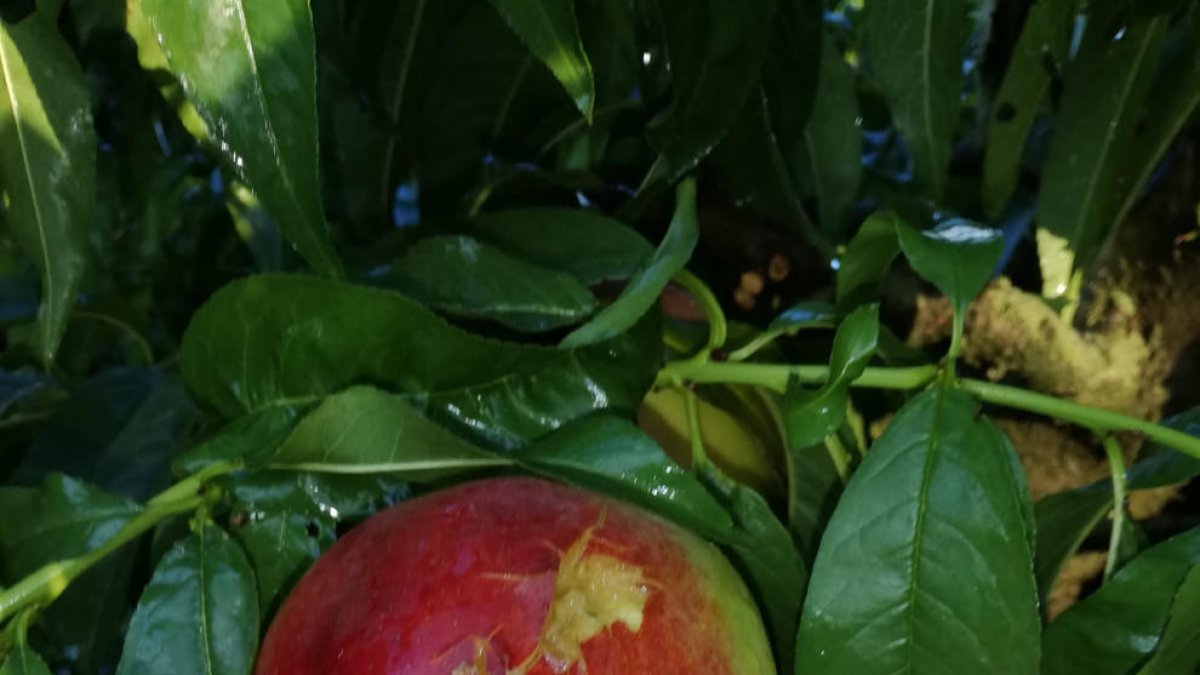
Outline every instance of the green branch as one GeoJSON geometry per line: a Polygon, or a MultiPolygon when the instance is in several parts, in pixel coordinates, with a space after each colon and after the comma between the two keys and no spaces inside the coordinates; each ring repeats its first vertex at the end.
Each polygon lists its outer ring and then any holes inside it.
{"type": "Polygon", "coordinates": [[[680,271],[673,277],[673,281],[689,292],[699,303],[707,318],[709,332],[705,347],[693,358],[698,362],[707,362],[713,351],[720,349],[724,346],[727,336],[727,322],[719,302],[713,293],[704,282],[688,270],[684,269],[680,271]]]}
{"type": "Polygon", "coordinates": [[[172,516],[193,511],[213,502],[219,495],[219,491],[204,486],[212,478],[235,471],[239,466],[229,463],[216,463],[174,485],[150,500],[142,511],[122,527],[114,536],[99,547],[81,556],[49,563],[30,574],[0,594],[0,624],[24,610],[44,607],[55,601],[72,582],[99,561],[122,546],[136,539],[162,521],[172,516]]]}
{"type": "Polygon", "coordinates": [[[1126,516],[1125,502],[1126,496],[1126,472],[1123,454],[1119,442],[1112,435],[1105,435],[1102,440],[1107,456],[1110,467],[1114,508],[1114,513],[1108,553],[1104,571],[1104,580],[1107,581],[1115,570],[1119,554],[1126,516]]]}
{"type": "MultiPolygon", "coordinates": [[[[1073,423],[1101,434],[1116,431],[1129,431],[1142,433],[1152,441],[1200,459],[1200,439],[1180,431],[1131,416],[1009,386],[971,379],[959,379],[957,385],[987,403],[1044,415],[1073,423]]],[[[823,365],[804,365],[737,363],[702,363],[687,360],[669,363],[658,373],[658,386],[675,385],[682,382],[753,384],[784,393],[791,377],[804,384],[821,384],[828,378],[828,367],[823,365]]],[[[867,368],[862,375],[851,384],[856,387],[888,389],[917,389],[930,383],[938,377],[939,371],[935,365],[904,368],[867,368]]]]}

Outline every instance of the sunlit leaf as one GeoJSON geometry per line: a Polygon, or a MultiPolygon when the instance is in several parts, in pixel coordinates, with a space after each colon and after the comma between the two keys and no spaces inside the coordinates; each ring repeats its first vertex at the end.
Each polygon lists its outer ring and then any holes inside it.
{"type": "Polygon", "coordinates": [[[496,8],[533,54],[547,66],[567,91],[578,109],[590,123],[592,117],[595,95],[595,86],[591,66],[580,39],[575,17],[573,0],[490,0],[491,4],[496,8]]]}
{"type": "Polygon", "coordinates": [[[204,118],[213,141],[231,167],[251,187],[283,233],[313,268],[329,276],[341,276],[341,265],[331,245],[321,205],[317,173],[317,140],[315,58],[311,10],[305,0],[277,0],[249,2],[242,0],[142,0],[142,10],[186,96],[204,118]]]}
{"type": "Polygon", "coordinates": [[[58,33],[54,16],[39,10],[15,24],[0,20],[0,187],[3,191],[7,225],[18,244],[41,273],[41,304],[38,312],[37,349],[45,366],[54,360],[83,276],[95,185],[96,141],[92,123],[90,94],[82,71],[69,45],[58,33]]]}

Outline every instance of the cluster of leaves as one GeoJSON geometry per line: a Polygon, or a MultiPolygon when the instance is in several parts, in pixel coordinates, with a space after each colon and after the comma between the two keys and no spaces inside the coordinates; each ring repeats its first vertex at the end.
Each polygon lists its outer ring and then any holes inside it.
{"type": "Polygon", "coordinates": [[[892,0],[824,5],[820,0],[399,0],[5,0],[0,8],[0,317],[5,333],[0,368],[0,673],[249,673],[260,634],[289,587],[347,526],[396,501],[456,481],[514,471],[539,475],[619,496],[682,524],[723,547],[759,600],[782,672],[1192,673],[1199,661],[1200,528],[1150,542],[1114,527],[1113,572],[1096,592],[1048,625],[1038,610],[1061,566],[1120,504],[1106,482],[1031,502],[1009,441],[980,411],[982,401],[1057,416],[1097,431],[1141,430],[1163,445],[1115,481],[1139,490],[1187,481],[1200,472],[1196,415],[1183,414],[1166,428],[955,375],[964,309],[1023,238],[1035,239],[1040,280],[1049,296],[1069,295],[1192,120],[1200,95],[1196,2],[892,0]],[[726,324],[718,302],[686,268],[699,244],[703,208],[714,203],[764,221],[821,261],[822,285],[762,330],[726,324]],[[878,315],[884,278],[910,269],[951,298],[957,325],[945,359],[904,349],[878,315]],[[853,385],[892,391],[872,403],[896,414],[869,450],[853,385]],[[673,278],[702,304],[708,325],[663,316],[658,301],[673,278]],[[821,365],[789,364],[817,351],[821,365]]]}

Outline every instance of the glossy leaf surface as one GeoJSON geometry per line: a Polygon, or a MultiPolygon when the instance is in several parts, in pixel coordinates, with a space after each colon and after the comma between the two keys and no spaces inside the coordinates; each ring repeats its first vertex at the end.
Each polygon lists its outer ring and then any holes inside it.
{"type": "Polygon", "coordinates": [[[967,220],[953,219],[944,222],[932,229],[921,232],[900,221],[897,226],[900,246],[914,269],[946,295],[960,314],[965,312],[967,305],[981,292],[993,273],[1005,245],[1002,231],[985,228],[967,220]]]}
{"type": "Polygon", "coordinates": [[[563,86],[585,118],[591,121],[595,99],[595,86],[591,65],[583,48],[576,23],[573,0],[489,0],[537,58],[547,66],[563,86]]]}
{"type": "Polygon", "coordinates": [[[476,336],[446,324],[420,305],[397,293],[304,277],[264,276],[237,281],[219,292],[197,313],[184,339],[181,358],[185,379],[195,393],[229,417],[271,406],[312,403],[364,380],[395,390],[433,417],[501,446],[513,447],[599,408],[635,411],[656,367],[657,316],[649,315],[627,333],[589,347],[572,350],[499,342],[476,336]]]}
{"type": "Polygon", "coordinates": [[[1007,439],[987,420],[976,417],[977,402],[962,392],[937,388],[921,393],[898,413],[850,480],[820,543],[798,638],[796,672],[849,673],[1037,673],[1040,624],[1032,565],[1032,520],[1023,472],[1007,439]]]}
{"type": "Polygon", "coordinates": [[[616,300],[566,337],[562,343],[562,347],[578,347],[614,337],[628,329],[656,304],[662,291],[676,273],[682,270],[691,256],[699,237],[699,224],[696,212],[696,187],[694,179],[686,179],[677,186],[675,210],[668,231],[652,257],[633,277],[616,300]]]}
{"type": "Polygon", "coordinates": [[[33,262],[41,274],[41,303],[38,311],[37,348],[44,365],[53,362],[84,274],[90,220],[95,191],[96,139],[92,124],[91,99],[84,75],[69,45],[58,33],[53,16],[42,9],[14,24],[0,20],[0,188],[4,190],[7,226],[26,256],[33,262]]]}
{"type": "Polygon", "coordinates": [[[425,418],[402,397],[368,386],[356,386],[328,397],[312,412],[303,418],[269,461],[269,466],[280,469],[342,473],[395,473],[403,475],[432,471],[462,470],[508,464],[504,459],[483,452],[425,418]]]}
{"type": "Polygon", "coordinates": [[[728,514],[693,477],[672,461],[654,441],[628,422],[610,417],[592,417],[567,426],[517,454],[516,459],[523,465],[537,472],[601,491],[641,505],[712,539],[727,540],[731,535],[733,525],[728,514]]]}
{"type": "Polygon", "coordinates": [[[1043,637],[1043,673],[1070,675],[1076,673],[1094,675],[1127,673],[1155,653],[1167,624],[1170,611],[1178,590],[1188,575],[1200,562],[1200,528],[1193,528],[1147,550],[1122,567],[1095,593],[1074,605],[1047,627],[1043,637]]]}
{"type": "Polygon", "coordinates": [[[305,0],[273,0],[265,2],[238,0],[143,0],[142,9],[176,78],[187,96],[204,119],[214,142],[228,163],[253,190],[286,237],[313,268],[326,275],[341,276],[341,265],[332,247],[322,209],[317,176],[317,136],[315,54],[311,10],[305,0]]]}
{"type": "Polygon", "coordinates": [[[140,599],[131,621],[117,675],[244,675],[249,672],[257,649],[259,612],[253,572],[244,552],[226,533],[209,523],[171,549],[158,564],[140,599]]]}
{"type": "Polygon", "coordinates": [[[491,243],[512,254],[543,266],[571,274],[585,284],[591,285],[603,281],[631,277],[654,252],[654,247],[635,230],[617,220],[588,211],[556,208],[531,208],[485,213],[474,220],[469,231],[475,238],[491,243]]]}
{"type": "Polygon", "coordinates": [[[844,319],[837,331],[829,361],[829,378],[816,392],[807,391],[795,384],[790,384],[786,409],[788,445],[793,448],[806,448],[817,444],[836,431],[844,419],[848,402],[848,391],[852,382],[860,376],[874,354],[877,346],[879,330],[878,305],[867,305],[858,308],[844,319]]]}
{"type": "Polygon", "coordinates": [[[886,99],[896,126],[911,153],[915,174],[927,194],[936,200],[942,196],[948,179],[951,141],[956,129],[963,78],[962,54],[969,30],[967,3],[956,0],[897,0],[866,4],[862,42],[863,56],[871,77],[886,99]]]}
{"type": "Polygon", "coordinates": [[[52,473],[39,488],[6,487],[0,490],[0,510],[6,515],[0,522],[0,548],[4,579],[12,583],[48,563],[85,554],[106,542],[141,510],[137,504],[125,498],[114,495],[67,476],[52,473]]]}
{"type": "Polygon", "coordinates": [[[466,236],[433,236],[420,241],[406,251],[386,276],[399,275],[402,287],[414,290],[416,295],[443,312],[456,316],[491,319],[518,331],[539,332],[575,323],[592,313],[596,301],[586,286],[568,274],[538,266],[512,256],[490,245],[466,236]]]}

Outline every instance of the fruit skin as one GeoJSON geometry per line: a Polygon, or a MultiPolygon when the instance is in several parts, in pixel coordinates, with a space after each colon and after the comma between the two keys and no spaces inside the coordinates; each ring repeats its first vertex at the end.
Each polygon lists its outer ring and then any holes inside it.
{"type": "Polygon", "coordinates": [[[775,673],[761,619],[742,581],[714,546],[670,523],[621,502],[536,478],[499,478],[470,483],[404,502],[372,517],[341,539],[309,570],[282,605],[265,638],[255,672],[262,675],[544,675],[563,673],[595,675],[771,675],[775,673]],[[551,623],[571,630],[542,630],[551,623]],[[572,645],[572,635],[591,636],[572,645]]]}

